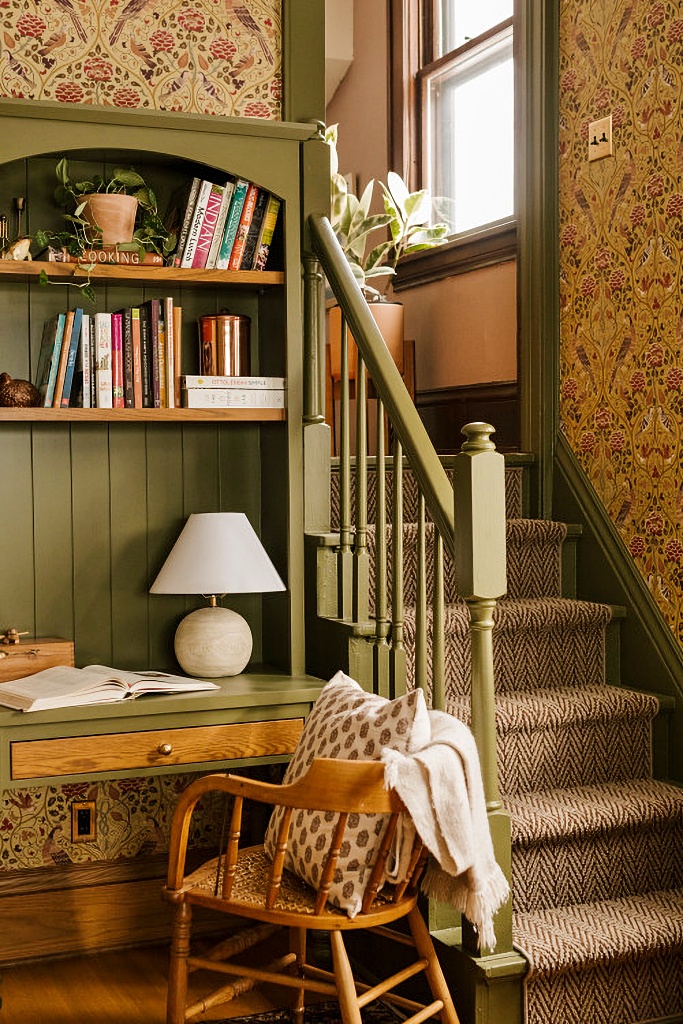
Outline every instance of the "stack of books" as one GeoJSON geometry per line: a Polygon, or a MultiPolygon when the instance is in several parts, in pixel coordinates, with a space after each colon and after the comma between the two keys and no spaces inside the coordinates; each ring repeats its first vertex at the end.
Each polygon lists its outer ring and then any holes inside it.
{"type": "Polygon", "coordinates": [[[277,408],[284,409],[286,405],[286,385],[285,378],[276,376],[216,376],[186,375],[181,378],[182,398],[183,406],[189,408],[277,408]]]}
{"type": "Polygon", "coordinates": [[[35,380],[44,407],[123,408],[172,408],[180,405],[180,368],[182,309],[170,297],[148,300],[136,307],[125,307],[113,313],[86,314],[81,308],[59,314],[45,321],[35,380]]]}
{"type": "Polygon", "coordinates": [[[177,252],[168,259],[170,265],[181,268],[247,270],[263,270],[267,268],[282,201],[272,193],[243,178],[229,178],[219,184],[196,177],[171,198],[165,221],[167,228],[178,232],[177,252]]]}

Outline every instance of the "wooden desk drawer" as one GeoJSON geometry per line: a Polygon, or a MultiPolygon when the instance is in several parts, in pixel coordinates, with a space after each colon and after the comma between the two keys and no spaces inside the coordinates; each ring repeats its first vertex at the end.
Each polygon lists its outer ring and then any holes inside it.
{"type": "Polygon", "coordinates": [[[303,727],[303,717],[286,720],[231,724],[186,728],[13,742],[11,746],[11,779],[18,780],[73,775],[177,765],[197,764],[242,758],[278,756],[293,753],[303,727]]]}

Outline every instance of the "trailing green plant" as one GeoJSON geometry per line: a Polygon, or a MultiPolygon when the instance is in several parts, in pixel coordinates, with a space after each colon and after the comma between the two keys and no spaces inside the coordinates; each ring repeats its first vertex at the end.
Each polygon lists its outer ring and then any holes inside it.
{"type": "MultiPolygon", "coordinates": [[[[399,262],[405,255],[438,246],[447,240],[448,225],[444,222],[431,223],[436,202],[427,188],[411,192],[397,172],[389,171],[386,183],[381,182],[384,213],[370,213],[375,185],[374,178],[367,184],[360,198],[348,190],[347,180],[339,173],[337,152],[338,124],[326,128],[325,139],[331,149],[331,211],[330,222],[350,266],[366,295],[372,299],[384,298],[399,262]],[[388,278],[381,291],[369,285],[368,281],[380,277],[388,278]],[[372,237],[377,230],[383,230],[385,236],[382,241],[368,249],[372,237]]],[[[449,201],[440,199],[438,203],[442,206],[449,201]]]]}
{"type": "Polygon", "coordinates": [[[119,244],[117,248],[126,251],[137,251],[142,259],[145,252],[155,252],[165,257],[175,249],[176,235],[166,229],[158,211],[156,195],[139,173],[132,168],[126,169],[116,168],[111,176],[105,178],[99,174],[78,182],[70,176],[68,159],[62,156],[56,166],[57,187],[55,191],[55,199],[58,205],[67,208],[64,218],[69,226],[60,231],[38,231],[33,238],[39,249],[51,244],[63,247],[72,255],[80,256],[88,249],[97,247],[97,240],[92,238],[93,228],[82,216],[85,205],[84,197],[93,193],[124,194],[137,198],[138,204],[135,229],[132,242],[119,244]]]}

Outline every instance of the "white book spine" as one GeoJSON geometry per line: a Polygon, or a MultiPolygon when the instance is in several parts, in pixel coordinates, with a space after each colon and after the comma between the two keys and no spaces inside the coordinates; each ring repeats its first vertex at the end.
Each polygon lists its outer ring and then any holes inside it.
{"type": "Polygon", "coordinates": [[[211,181],[203,180],[200,186],[193,216],[184,250],[180,264],[182,268],[191,268],[202,223],[212,186],[211,181]]]}
{"type": "Polygon", "coordinates": [[[95,313],[95,356],[97,395],[97,408],[112,408],[112,358],[111,335],[111,317],[109,313],[95,313]]]}
{"type": "Polygon", "coordinates": [[[82,399],[84,408],[89,408],[91,404],[91,317],[87,314],[83,314],[81,324],[81,336],[79,350],[79,368],[82,372],[82,399]]]}
{"type": "Polygon", "coordinates": [[[284,389],[286,385],[285,377],[265,376],[228,376],[184,375],[181,380],[181,386],[185,388],[219,388],[264,390],[273,389],[284,389]]]}
{"type": "Polygon", "coordinates": [[[199,388],[187,388],[182,391],[183,399],[183,405],[188,408],[285,408],[285,391],[281,389],[270,389],[266,390],[219,388],[221,389],[199,388]]]}

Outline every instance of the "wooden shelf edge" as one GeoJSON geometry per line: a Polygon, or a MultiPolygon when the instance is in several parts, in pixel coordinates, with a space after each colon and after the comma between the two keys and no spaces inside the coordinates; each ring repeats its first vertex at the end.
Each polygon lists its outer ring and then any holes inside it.
{"type": "Polygon", "coordinates": [[[183,269],[171,267],[147,265],[97,265],[90,271],[76,264],[57,263],[40,261],[24,261],[0,260],[0,275],[14,280],[29,281],[38,278],[41,272],[45,271],[50,279],[61,280],[73,280],[75,284],[82,284],[89,278],[94,281],[100,280],[151,283],[206,285],[244,285],[262,287],[277,285],[284,283],[284,273],[280,271],[240,271],[183,269]]]}
{"type": "Polygon", "coordinates": [[[188,422],[192,421],[285,422],[287,417],[287,410],[279,408],[217,408],[195,409],[178,408],[168,409],[130,409],[36,408],[0,407],[0,422],[188,422]]]}

